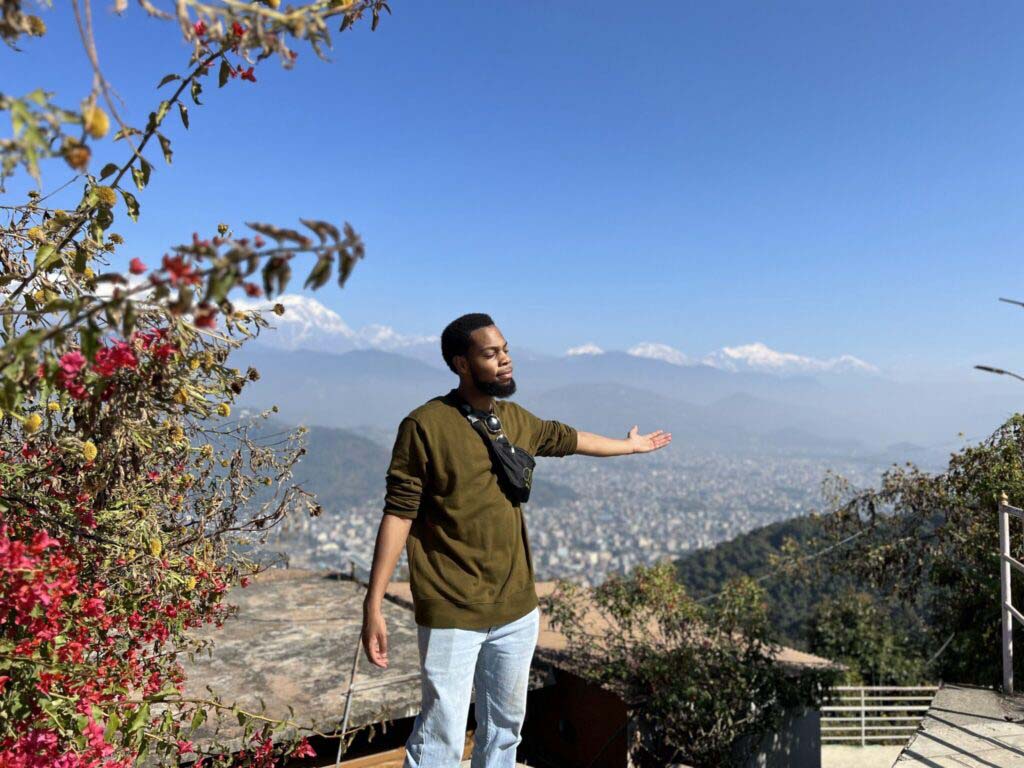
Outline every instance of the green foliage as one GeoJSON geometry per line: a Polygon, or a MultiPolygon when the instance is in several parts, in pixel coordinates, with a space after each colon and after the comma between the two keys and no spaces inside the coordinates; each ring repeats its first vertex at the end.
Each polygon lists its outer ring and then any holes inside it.
{"type": "MultiPolygon", "coordinates": [[[[1024,416],[1016,413],[984,441],[953,454],[946,471],[932,476],[911,467],[895,467],[884,475],[880,487],[852,495],[828,519],[830,531],[835,536],[861,535],[848,546],[837,549],[826,565],[829,573],[848,573],[867,586],[919,611],[927,627],[927,654],[937,654],[931,673],[942,679],[960,683],[998,685],[1001,681],[999,546],[997,511],[999,494],[1006,491],[1012,504],[1024,504],[1024,416]]],[[[1024,558],[1024,538],[1017,523],[1012,523],[1012,556],[1024,558]]],[[[1014,571],[1014,590],[1020,596],[1023,579],[1014,571]]],[[[1019,654],[1016,663],[1024,671],[1024,661],[1019,654]]]]}
{"type": "Polygon", "coordinates": [[[810,649],[815,653],[843,664],[849,669],[844,676],[844,683],[852,685],[918,685],[926,680],[926,665],[915,640],[915,626],[892,621],[893,611],[875,596],[850,590],[837,596],[825,599],[818,607],[810,623],[810,649]]]}
{"type": "Polygon", "coordinates": [[[745,749],[752,748],[758,735],[776,728],[789,708],[815,705],[834,671],[795,672],[776,662],[777,647],[766,615],[763,590],[749,578],[728,581],[720,598],[704,606],[693,601],[675,578],[675,568],[668,562],[650,567],[637,567],[628,577],[614,576],[593,590],[561,581],[556,592],[543,600],[554,627],[568,639],[568,662],[576,673],[619,694],[637,727],[638,740],[629,746],[637,765],[661,766],[680,761],[698,766],[721,766],[743,762],[745,749]]]}

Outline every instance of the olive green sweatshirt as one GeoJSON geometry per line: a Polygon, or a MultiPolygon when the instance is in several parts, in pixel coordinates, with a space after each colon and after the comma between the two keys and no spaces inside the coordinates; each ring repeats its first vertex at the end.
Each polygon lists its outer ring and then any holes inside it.
{"type": "MultiPolygon", "coordinates": [[[[384,513],[413,519],[406,547],[416,623],[426,626],[479,629],[506,623],[524,615],[539,604],[534,584],[534,571],[525,522],[520,506],[513,503],[500,487],[489,448],[458,407],[457,389],[434,398],[410,412],[400,423],[387,473],[384,513]]],[[[510,442],[535,456],[562,456],[576,452],[577,430],[558,421],[540,419],[517,403],[495,398],[494,409],[510,442]]]]}

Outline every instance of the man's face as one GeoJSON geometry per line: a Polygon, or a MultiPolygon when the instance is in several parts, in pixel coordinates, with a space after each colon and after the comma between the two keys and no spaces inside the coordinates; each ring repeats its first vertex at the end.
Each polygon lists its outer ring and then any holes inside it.
{"type": "Polygon", "coordinates": [[[471,379],[478,390],[485,395],[502,398],[508,397],[516,392],[516,384],[512,376],[512,363],[507,342],[496,326],[491,325],[475,330],[470,334],[471,346],[465,358],[471,379]]]}

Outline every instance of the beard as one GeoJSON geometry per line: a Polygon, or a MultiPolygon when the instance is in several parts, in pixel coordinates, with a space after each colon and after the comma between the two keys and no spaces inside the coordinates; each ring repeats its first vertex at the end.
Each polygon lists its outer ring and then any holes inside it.
{"type": "Polygon", "coordinates": [[[477,376],[476,372],[471,370],[471,376],[474,384],[480,392],[491,397],[504,398],[508,397],[515,393],[516,389],[516,383],[514,377],[511,377],[507,383],[502,383],[498,380],[490,381],[483,381],[477,376]]]}

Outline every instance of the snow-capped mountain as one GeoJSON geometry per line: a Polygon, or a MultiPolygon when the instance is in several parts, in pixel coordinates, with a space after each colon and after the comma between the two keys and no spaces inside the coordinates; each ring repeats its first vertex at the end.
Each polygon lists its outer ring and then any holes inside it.
{"type": "Polygon", "coordinates": [[[568,356],[591,355],[599,355],[604,354],[604,350],[596,344],[588,342],[584,344],[567,349],[565,355],[568,356]]]}
{"type": "Polygon", "coordinates": [[[759,341],[754,343],[732,347],[724,347],[704,357],[702,363],[728,371],[753,371],[782,374],[797,373],[878,373],[878,368],[856,357],[846,354],[826,359],[822,359],[774,350],[759,341]]]}
{"type": "Polygon", "coordinates": [[[681,351],[666,344],[653,342],[642,342],[628,349],[627,353],[634,356],[659,360],[678,365],[686,365],[691,364],[690,359],[681,351]]]}
{"type": "Polygon", "coordinates": [[[272,327],[261,332],[257,342],[277,349],[292,350],[304,349],[342,354],[349,351],[370,349],[394,352],[437,365],[440,358],[440,336],[404,335],[387,325],[369,324],[354,330],[335,312],[314,298],[296,294],[285,294],[270,300],[254,301],[239,299],[233,301],[237,309],[266,311],[264,315],[272,327]],[[284,314],[279,316],[268,311],[278,302],[286,308],[284,314]]]}

